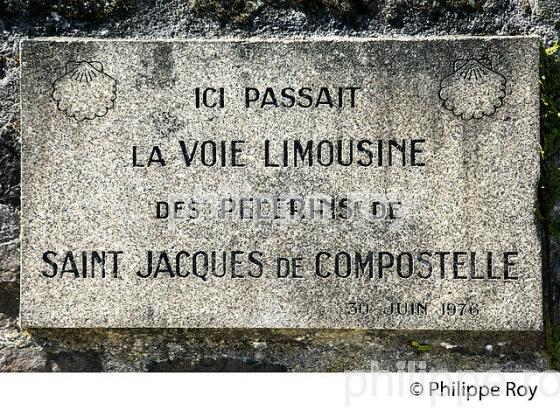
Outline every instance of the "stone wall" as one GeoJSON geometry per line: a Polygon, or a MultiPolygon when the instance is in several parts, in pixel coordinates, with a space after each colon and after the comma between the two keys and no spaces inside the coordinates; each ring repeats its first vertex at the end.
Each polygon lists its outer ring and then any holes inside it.
{"type": "Polygon", "coordinates": [[[428,332],[292,330],[186,330],[182,329],[58,330],[36,329],[23,331],[18,328],[19,291],[19,210],[20,206],[19,169],[20,142],[18,105],[19,75],[18,44],[22,38],[45,36],[67,36],[168,38],[177,37],[346,35],[352,36],[475,34],[538,34],[547,45],[558,39],[560,24],[558,0],[194,0],[157,1],[153,0],[103,0],[79,2],[72,0],[0,0],[0,226],[0,371],[283,371],[406,370],[413,371],[436,370],[543,370],[550,367],[544,335],[539,333],[499,332],[428,332]]]}

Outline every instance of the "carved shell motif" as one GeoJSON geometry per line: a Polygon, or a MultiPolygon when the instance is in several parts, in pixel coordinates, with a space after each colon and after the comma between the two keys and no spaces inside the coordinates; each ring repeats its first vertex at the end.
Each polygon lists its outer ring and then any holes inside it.
{"type": "Polygon", "coordinates": [[[459,60],[454,63],[454,73],[443,79],[441,83],[439,95],[443,102],[444,107],[465,120],[475,119],[479,119],[485,116],[491,116],[501,106],[506,95],[506,78],[499,73],[492,70],[490,61],[486,59],[475,60],[474,58],[469,60],[459,60]]]}
{"type": "Polygon", "coordinates": [[[57,104],[57,108],[62,111],[68,116],[80,121],[87,119],[91,120],[97,117],[102,117],[106,115],[109,110],[113,108],[116,97],[117,81],[107,74],[103,72],[103,67],[100,62],[90,61],[81,61],[77,62],[71,61],[66,66],[66,73],[53,83],[53,89],[52,98],[57,104]]]}

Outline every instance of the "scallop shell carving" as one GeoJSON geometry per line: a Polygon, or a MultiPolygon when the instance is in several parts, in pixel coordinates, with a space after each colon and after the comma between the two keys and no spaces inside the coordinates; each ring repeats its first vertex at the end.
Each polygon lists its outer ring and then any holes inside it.
{"type": "Polygon", "coordinates": [[[66,73],[53,83],[53,89],[52,98],[57,104],[57,108],[68,116],[74,118],[78,121],[88,120],[92,120],[97,117],[104,117],[114,106],[114,102],[116,98],[117,82],[114,78],[103,72],[103,66],[100,62],[92,61],[71,61],[66,66],[66,73]]]}
{"type": "Polygon", "coordinates": [[[443,79],[440,87],[439,96],[443,101],[443,106],[447,109],[453,112],[454,115],[459,116],[465,120],[476,119],[480,119],[484,117],[493,115],[497,109],[501,106],[506,95],[506,78],[501,74],[492,70],[490,61],[486,59],[472,59],[468,60],[459,60],[454,63],[454,73],[443,79]]]}

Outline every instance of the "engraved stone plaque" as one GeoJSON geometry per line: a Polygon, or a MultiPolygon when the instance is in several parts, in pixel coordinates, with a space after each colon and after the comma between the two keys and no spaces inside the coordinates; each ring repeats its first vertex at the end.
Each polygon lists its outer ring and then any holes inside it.
{"type": "Polygon", "coordinates": [[[541,245],[534,212],[539,171],[538,37],[445,37],[421,39],[350,39],[346,38],[146,41],[138,40],[48,39],[23,41],[21,49],[22,169],[22,253],[21,320],[24,327],[212,327],[538,330],[542,328],[541,245]]]}

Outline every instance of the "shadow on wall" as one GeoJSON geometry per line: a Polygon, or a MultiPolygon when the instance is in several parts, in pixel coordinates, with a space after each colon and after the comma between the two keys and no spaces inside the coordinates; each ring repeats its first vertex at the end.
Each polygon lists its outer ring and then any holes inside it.
{"type": "Polygon", "coordinates": [[[181,359],[169,360],[161,362],[152,362],[147,365],[147,370],[151,372],[285,372],[288,370],[286,366],[264,362],[260,362],[252,360],[246,361],[234,358],[226,358],[210,359],[206,358],[196,362],[189,359],[181,359]]]}

